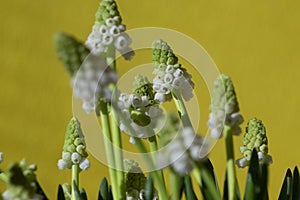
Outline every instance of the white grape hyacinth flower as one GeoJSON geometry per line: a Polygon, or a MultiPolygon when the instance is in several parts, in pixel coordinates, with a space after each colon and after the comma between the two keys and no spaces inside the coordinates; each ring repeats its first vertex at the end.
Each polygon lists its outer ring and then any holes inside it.
{"type": "Polygon", "coordinates": [[[116,71],[108,67],[106,62],[104,58],[99,56],[95,56],[90,54],[86,59],[82,65],[82,66],[75,76],[74,76],[72,81],[74,96],[79,98],[83,101],[82,108],[87,112],[85,113],[90,113],[96,109],[98,101],[98,98],[102,98],[104,101],[109,102],[112,96],[112,92],[109,87],[110,84],[115,84],[117,81],[117,76],[116,71]]]}
{"type": "Polygon", "coordinates": [[[192,171],[195,162],[199,162],[206,159],[208,153],[209,147],[209,143],[207,139],[202,138],[197,134],[194,131],[192,127],[186,127],[181,130],[178,134],[168,145],[164,147],[163,153],[159,153],[157,157],[158,161],[159,168],[165,167],[166,163],[171,163],[172,169],[177,173],[183,176],[187,174],[192,171]]]}

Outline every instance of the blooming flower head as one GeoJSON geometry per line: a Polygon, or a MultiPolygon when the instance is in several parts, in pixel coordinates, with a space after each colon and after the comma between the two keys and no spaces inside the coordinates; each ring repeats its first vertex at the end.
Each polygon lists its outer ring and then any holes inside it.
{"type": "MultiPolygon", "coordinates": [[[[126,116],[125,119],[121,119],[120,124],[120,129],[125,132],[129,132],[125,122],[123,121],[129,119],[128,123],[129,123],[131,127],[135,130],[136,134],[132,136],[142,138],[147,138],[154,135],[156,130],[160,125],[160,120],[159,120],[162,115],[162,111],[154,100],[154,94],[150,83],[147,78],[139,75],[135,77],[133,85],[133,93],[131,94],[121,93],[119,97],[118,106],[122,113],[126,116]]],[[[135,143],[134,142],[134,138],[131,137],[131,142],[135,143]]]]}
{"type": "Polygon", "coordinates": [[[272,162],[272,158],[268,153],[268,139],[267,139],[265,126],[263,125],[262,121],[255,118],[249,120],[243,140],[243,146],[240,147],[240,150],[244,157],[237,160],[236,163],[239,167],[244,167],[248,165],[249,165],[251,157],[252,152],[254,148],[256,149],[258,157],[260,163],[269,164],[273,163],[272,162]]]}
{"type": "Polygon", "coordinates": [[[105,102],[109,102],[112,96],[112,92],[110,88],[109,89],[110,84],[115,84],[117,81],[117,74],[115,70],[107,66],[106,60],[101,56],[89,55],[85,61],[82,64],[81,68],[73,79],[74,96],[78,97],[78,98],[82,99],[83,103],[82,108],[88,113],[90,113],[97,108],[99,98],[103,99],[105,102]]]}
{"type": "Polygon", "coordinates": [[[222,138],[222,133],[224,125],[229,126],[230,130],[233,135],[239,135],[241,132],[240,124],[243,122],[243,117],[239,113],[239,107],[236,95],[233,84],[229,76],[222,74],[215,80],[213,89],[210,110],[211,112],[209,117],[208,126],[211,131],[211,136],[216,139],[222,138]]]}
{"type": "Polygon", "coordinates": [[[155,99],[162,103],[171,99],[172,97],[171,93],[175,92],[182,96],[186,101],[190,100],[193,96],[193,92],[194,84],[191,80],[191,75],[178,63],[178,59],[168,44],[162,40],[155,40],[152,45],[152,59],[155,68],[153,73],[155,77],[154,76],[153,83],[153,88],[155,92],[155,99]]]}
{"type": "Polygon", "coordinates": [[[70,169],[73,165],[78,165],[81,170],[86,170],[90,167],[90,163],[87,159],[88,154],[87,154],[86,150],[86,146],[84,140],[81,128],[78,120],[74,117],[73,117],[69,123],[66,130],[65,139],[62,155],[62,157],[58,162],[58,168],[62,170],[66,169],[70,169]]]}
{"type": "Polygon", "coordinates": [[[180,128],[179,121],[177,117],[174,113],[168,113],[166,123],[164,127],[158,134],[160,138],[160,147],[161,151],[157,154],[157,164],[159,168],[165,167],[170,164],[172,169],[177,173],[183,176],[189,173],[194,167],[194,163],[202,161],[206,159],[208,152],[208,141],[196,134],[192,127],[188,127],[180,128]]]}
{"type": "Polygon", "coordinates": [[[82,63],[87,56],[90,52],[89,49],[86,48],[84,44],[72,36],[65,33],[57,33],[54,38],[54,40],[58,57],[63,63],[70,76],[73,77],[74,75],[79,69],[82,63]]]}
{"type": "Polygon", "coordinates": [[[139,200],[140,198],[140,193],[142,193],[146,183],[147,178],[146,177],[143,173],[138,163],[133,160],[131,160],[125,159],[124,162],[125,173],[125,177],[126,193],[127,199],[139,200]]]}
{"type": "Polygon", "coordinates": [[[11,164],[6,172],[1,172],[4,173],[6,177],[7,176],[8,183],[7,184],[7,190],[2,194],[2,198],[5,200],[18,199],[39,200],[45,199],[41,195],[37,194],[36,176],[35,172],[37,169],[36,165],[30,165],[28,166],[25,159],[23,159],[19,163],[15,163],[11,164]]]}
{"type": "Polygon", "coordinates": [[[96,14],[96,20],[93,29],[88,38],[86,42],[86,46],[90,49],[93,54],[97,55],[107,53],[109,48],[113,47],[119,51],[123,56],[127,60],[131,59],[134,54],[133,50],[128,46],[131,44],[131,40],[127,33],[125,32],[126,28],[124,24],[122,24],[122,19],[119,13],[116,2],[113,0],[103,0],[100,4],[98,10],[96,14]]]}

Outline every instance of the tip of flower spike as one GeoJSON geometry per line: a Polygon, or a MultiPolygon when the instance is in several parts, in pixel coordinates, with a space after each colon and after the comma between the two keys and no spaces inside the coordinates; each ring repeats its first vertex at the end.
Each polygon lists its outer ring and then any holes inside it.
{"type": "Polygon", "coordinates": [[[239,114],[239,107],[233,83],[230,77],[226,75],[222,74],[217,77],[214,83],[210,108],[211,112],[210,114],[210,118],[208,122],[208,126],[211,130],[211,136],[216,139],[222,138],[222,131],[224,125],[229,126],[233,135],[239,135],[241,132],[240,124],[243,122],[243,118],[241,114],[239,114]]]}
{"type": "Polygon", "coordinates": [[[77,72],[85,58],[90,53],[83,43],[79,41],[71,35],[64,33],[60,32],[62,33],[56,33],[54,36],[54,41],[58,58],[64,64],[65,68],[72,77],[76,72],[77,72]]]}
{"type": "Polygon", "coordinates": [[[117,24],[115,25],[120,25],[122,21],[121,17],[118,10],[116,2],[113,0],[105,0],[100,2],[98,9],[96,13],[96,24],[100,24],[104,25],[104,24],[108,25],[117,24]]]}
{"type": "Polygon", "coordinates": [[[266,134],[266,129],[261,120],[254,118],[250,120],[249,121],[247,125],[243,140],[243,145],[240,149],[241,152],[244,156],[244,158],[239,159],[238,158],[237,163],[239,167],[244,167],[248,165],[251,158],[251,155],[254,148],[256,149],[258,156],[258,158],[260,163],[271,164],[272,162],[272,158],[268,153],[268,140],[266,134]]]}
{"type": "Polygon", "coordinates": [[[173,52],[170,46],[164,41],[160,39],[158,40],[153,41],[152,46],[152,60],[155,64],[159,64],[168,65],[168,64],[173,65],[177,64],[178,60],[178,59],[173,52]]]}
{"type": "Polygon", "coordinates": [[[133,93],[142,96],[147,96],[149,100],[153,100],[154,98],[154,93],[152,87],[152,85],[146,76],[138,75],[134,77],[136,78],[135,79],[133,83],[133,93]]]}
{"type": "Polygon", "coordinates": [[[80,169],[82,170],[86,170],[90,167],[90,162],[86,159],[88,155],[86,151],[86,147],[79,121],[74,117],[73,117],[68,124],[65,136],[65,141],[62,154],[62,158],[58,161],[57,165],[60,170],[69,169],[74,165],[79,165],[80,169]]]}

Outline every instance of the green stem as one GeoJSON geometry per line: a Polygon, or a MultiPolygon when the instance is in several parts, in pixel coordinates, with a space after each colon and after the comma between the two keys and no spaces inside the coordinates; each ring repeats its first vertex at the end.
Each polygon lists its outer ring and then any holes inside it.
{"type": "MultiPolygon", "coordinates": [[[[153,160],[156,161],[155,153],[158,149],[157,140],[155,135],[151,136],[148,140],[150,145],[150,150],[153,156],[153,160]]],[[[163,183],[165,185],[164,175],[163,174],[163,170],[157,170],[157,172],[159,175],[160,179],[163,183]]]]}
{"type": "Polygon", "coordinates": [[[72,165],[72,200],[76,200],[75,188],[74,188],[76,184],[76,187],[79,187],[79,167],[77,163],[76,165],[72,165]],[[75,185],[73,184],[74,182],[75,184],[75,185]]]}
{"type": "MultiPolygon", "coordinates": [[[[200,174],[201,172],[201,175],[211,193],[214,198],[214,200],[216,200],[220,199],[220,194],[218,190],[217,190],[212,177],[211,177],[209,173],[205,167],[201,167],[201,170],[197,167],[194,170],[194,175],[197,174],[195,177],[200,187],[202,184],[200,174]]],[[[174,91],[173,93],[172,91],[173,98],[183,125],[183,127],[188,127],[188,126],[192,127],[192,124],[190,120],[189,116],[182,98],[180,94],[176,91],[174,91]]],[[[197,166],[197,165],[195,163],[195,166],[197,166]]]]}
{"type": "Polygon", "coordinates": [[[107,103],[103,102],[105,101],[100,100],[100,106],[99,104],[100,114],[100,119],[103,132],[104,143],[107,159],[108,164],[109,168],[109,173],[111,181],[113,195],[115,199],[119,200],[119,194],[118,189],[116,172],[114,168],[115,168],[115,164],[114,155],[113,149],[110,143],[111,143],[112,139],[110,129],[109,119],[108,114],[107,103]]]}
{"type": "Polygon", "coordinates": [[[236,189],[237,185],[236,180],[236,174],[234,158],[233,140],[231,131],[229,127],[225,125],[224,128],[223,132],[224,134],[226,146],[227,160],[227,172],[228,184],[228,188],[229,200],[235,200],[236,198],[236,189]]]}
{"type": "Polygon", "coordinates": [[[172,200],[180,200],[182,195],[183,179],[184,178],[180,176],[172,171],[170,171],[169,174],[171,189],[172,196],[172,200]]]}
{"type": "Polygon", "coordinates": [[[174,101],[180,117],[183,125],[185,127],[192,127],[192,125],[187,111],[185,105],[181,96],[182,95],[176,94],[174,92],[172,93],[173,99],[174,101]]]}
{"type": "MultiPolygon", "coordinates": [[[[150,169],[154,169],[155,167],[153,160],[151,157],[149,157],[147,150],[140,138],[134,137],[135,136],[137,135],[135,131],[131,126],[124,116],[123,115],[123,119],[125,119],[123,122],[124,124],[127,128],[130,135],[134,138],[135,144],[138,149],[142,155],[146,163],[146,164],[149,168],[150,169]]],[[[153,171],[151,174],[154,181],[155,184],[156,182],[159,198],[160,199],[168,200],[168,197],[165,185],[161,179],[159,174],[158,171],[153,171]]],[[[122,113],[118,113],[121,115],[122,115],[122,113]]]]}
{"type": "Polygon", "coordinates": [[[111,119],[112,129],[112,139],[113,143],[116,147],[114,153],[115,157],[115,161],[117,172],[118,188],[120,188],[120,197],[121,199],[125,199],[125,184],[124,175],[123,168],[124,170],[123,162],[122,143],[121,136],[121,132],[119,127],[117,123],[118,119],[116,113],[115,113],[112,108],[111,112],[112,120],[111,119]]]}

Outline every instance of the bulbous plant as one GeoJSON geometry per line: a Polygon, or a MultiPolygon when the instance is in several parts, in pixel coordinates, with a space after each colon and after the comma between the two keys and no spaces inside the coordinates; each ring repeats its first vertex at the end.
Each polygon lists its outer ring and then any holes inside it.
{"type": "MultiPolygon", "coordinates": [[[[152,42],[152,55],[153,75],[152,79],[144,74],[138,74],[133,81],[131,94],[123,92],[117,87],[118,75],[116,52],[120,53],[125,60],[129,60],[135,55],[130,46],[132,41],[127,33],[115,0],[104,0],[99,4],[94,25],[85,43],[66,33],[57,33],[54,38],[58,58],[64,65],[71,78],[74,96],[82,100],[82,109],[87,113],[94,112],[98,119],[103,133],[99,139],[104,141],[104,146],[108,164],[109,180],[105,177],[101,180],[98,196],[99,200],[142,200],[167,199],[178,200],[184,198],[190,200],[199,199],[202,193],[202,198],[206,200],[219,200],[223,199],[236,200],[242,199],[249,200],[265,200],[269,199],[267,187],[268,183],[268,167],[272,162],[272,158],[269,154],[267,134],[263,121],[255,118],[249,120],[244,134],[243,143],[240,149],[242,157],[235,161],[234,152],[233,136],[238,136],[243,132],[241,126],[244,120],[241,114],[233,82],[228,75],[220,74],[216,78],[212,92],[209,119],[207,123],[212,139],[224,139],[227,158],[225,167],[226,173],[223,192],[219,188],[213,165],[209,158],[210,144],[211,140],[198,134],[190,119],[190,114],[186,108],[186,103],[194,97],[194,88],[198,85],[193,82],[191,73],[181,64],[179,58],[167,42],[159,39],[152,42]],[[151,172],[145,173],[136,161],[123,158],[121,133],[129,133],[131,143],[139,150],[151,172]],[[242,196],[239,187],[235,166],[248,169],[245,189],[242,196]],[[169,111],[164,113],[160,106],[166,103],[174,104],[178,113],[169,111]],[[196,193],[194,189],[195,184],[200,188],[201,194],[196,193]],[[112,148],[111,144],[118,148],[112,148]]],[[[71,170],[71,181],[58,186],[57,200],[81,200],[88,199],[86,191],[80,188],[79,173],[89,168],[90,164],[83,132],[78,119],[72,116],[66,130],[62,154],[57,164],[59,170],[71,170]]],[[[36,165],[28,165],[23,161],[10,165],[6,171],[0,171],[0,180],[6,183],[7,187],[0,199],[47,199],[36,177],[36,165]]],[[[279,196],[279,200],[300,200],[299,170],[296,166],[293,173],[288,168],[279,196]]],[[[4,155],[0,152],[0,163],[4,155]]]]}

